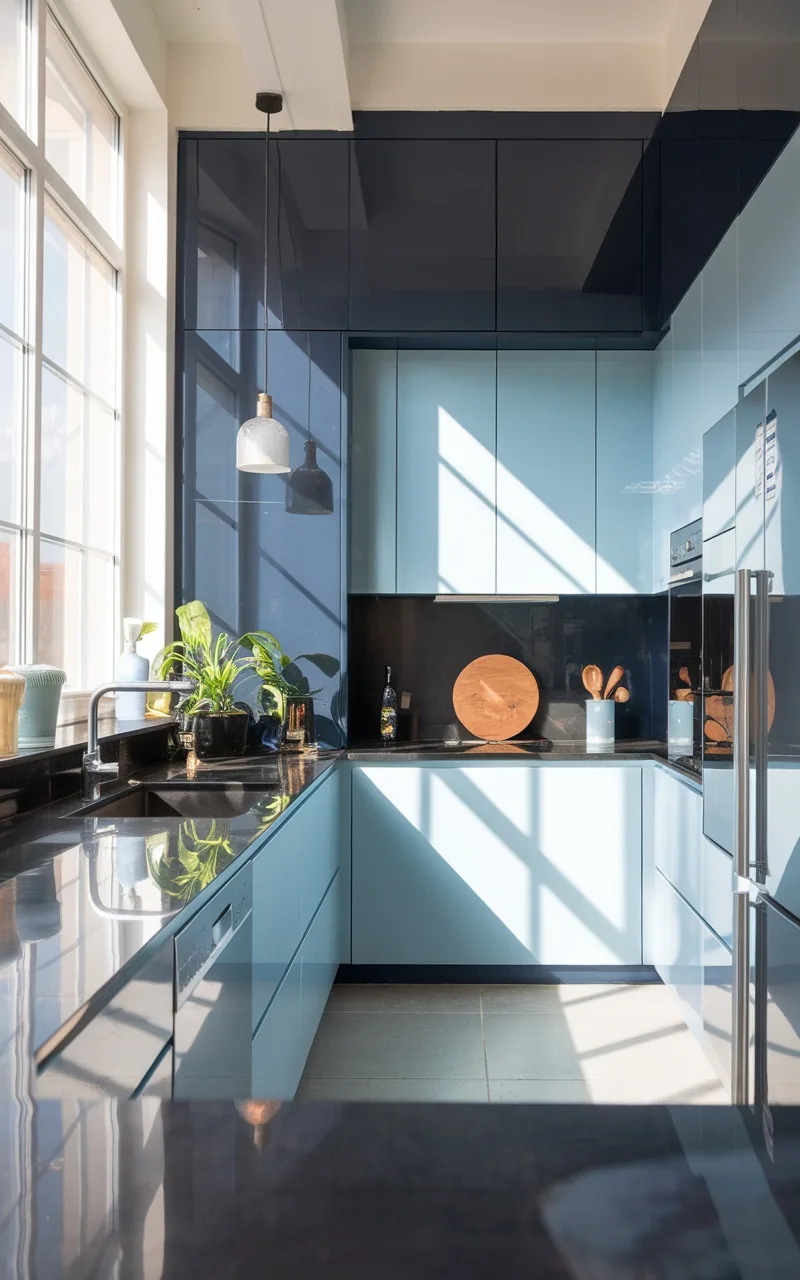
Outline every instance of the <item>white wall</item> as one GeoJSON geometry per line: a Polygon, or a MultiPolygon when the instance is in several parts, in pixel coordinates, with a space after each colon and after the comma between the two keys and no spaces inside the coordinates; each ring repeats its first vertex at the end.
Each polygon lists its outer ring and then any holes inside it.
{"type": "Polygon", "coordinates": [[[657,348],[654,397],[654,589],[662,589],[667,583],[670,532],[702,515],[702,435],[737,403],[740,388],[800,334],[800,133],[796,133],[737,219],[672,316],[671,329],[657,348]]]}

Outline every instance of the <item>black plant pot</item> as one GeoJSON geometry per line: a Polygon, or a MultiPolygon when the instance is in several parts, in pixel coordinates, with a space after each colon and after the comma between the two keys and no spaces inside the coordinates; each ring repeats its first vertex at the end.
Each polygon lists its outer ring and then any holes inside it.
{"type": "Polygon", "coordinates": [[[246,748],[249,719],[248,713],[243,710],[226,713],[200,712],[183,716],[182,731],[194,734],[196,754],[201,758],[217,758],[242,755],[246,748]]]}

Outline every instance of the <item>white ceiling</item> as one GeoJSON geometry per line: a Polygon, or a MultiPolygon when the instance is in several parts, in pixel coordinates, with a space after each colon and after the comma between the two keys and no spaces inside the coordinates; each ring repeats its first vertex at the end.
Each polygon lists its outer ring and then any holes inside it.
{"type": "Polygon", "coordinates": [[[267,88],[283,90],[286,110],[274,123],[279,128],[351,129],[352,110],[659,111],[664,109],[711,0],[148,0],[169,45],[171,74],[181,85],[181,124],[191,128],[190,117],[233,120],[221,99],[235,87],[243,104],[241,128],[253,128],[252,91],[267,88]],[[219,86],[207,74],[215,60],[220,64],[219,86]],[[209,103],[215,94],[221,102],[209,116],[209,103]]]}
{"type": "Polygon", "coordinates": [[[682,0],[490,0],[383,0],[341,0],[349,40],[357,43],[450,44],[661,43],[665,40],[682,0]]]}

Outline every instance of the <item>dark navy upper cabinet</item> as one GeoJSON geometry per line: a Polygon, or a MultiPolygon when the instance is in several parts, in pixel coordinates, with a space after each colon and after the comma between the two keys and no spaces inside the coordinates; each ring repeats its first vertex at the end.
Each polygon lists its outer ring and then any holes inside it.
{"type": "Polygon", "coordinates": [[[642,329],[642,256],[643,234],[642,142],[638,140],[501,140],[498,144],[498,269],[497,328],[502,330],[637,331],[642,329]]]}
{"type": "Polygon", "coordinates": [[[354,330],[415,330],[482,331],[495,329],[495,143],[490,140],[369,140],[351,142],[350,185],[350,328],[354,330]]]}
{"type": "Polygon", "coordinates": [[[264,139],[256,136],[245,138],[202,138],[188,145],[196,147],[195,189],[187,192],[185,262],[186,280],[195,275],[190,287],[185,288],[184,328],[223,331],[264,327],[265,195],[265,173],[266,151],[264,139]]]}
{"type": "Polygon", "coordinates": [[[279,139],[270,143],[268,311],[270,327],[290,329],[348,329],[348,296],[349,142],[345,139],[279,139]]]}

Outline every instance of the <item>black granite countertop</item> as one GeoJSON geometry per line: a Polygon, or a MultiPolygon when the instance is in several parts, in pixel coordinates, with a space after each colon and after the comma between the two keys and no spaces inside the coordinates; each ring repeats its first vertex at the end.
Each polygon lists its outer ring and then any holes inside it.
{"type": "MultiPolygon", "coordinates": [[[[339,751],[296,757],[260,756],[219,765],[202,765],[196,783],[215,781],[225,786],[219,802],[220,817],[111,817],[74,798],[0,824],[0,1077],[8,1071],[7,1055],[21,1055],[29,1063],[43,1061],[57,1048],[64,1024],[70,1019],[73,1032],[96,1015],[120,984],[132,978],[161,944],[233,874],[243,858],[253,854],[304,795],[340,759],[339,751]],[[186,849],[199,851],[193,878],[186,883],[186,849]]],[[[138,781],[152,787],[186,782],[185,760],[153,766],[131,783],[106,785],[103,799],[131,795],[138,781]]]]}
{"type": "Polygon", "coordinates": [[[585,741],[544,742],[540,740],[510,740],[506,742],[490,743],[466,738],[453,747],[446,746],[441,740],[404,743],[383,744],[377,741],[349,746],[346,758],[355,762],[371,763],[401,761],[406,763],[458,759],[515,759],[546,762],[560,761],[594,763],[656,761],[699,786],[701,782],[699,762],[670,752],[666,744],[660,741],[617,741],[611,748],[588,748],[585,741]]]}
{"type": "Polygon", "coordinates": [[[134,1280],[268,1277],[275,1280],[547,1280],[794,1280],[800,1273],[800,1109],[784,1109],[776,1120],[773,1156],[761,1156],[746,1113],[730,1108],[420,1104],[415,1105],[101,1102],[27,1104],[1,1128],[3,1275],[126,1277],[134,1280]]]}

